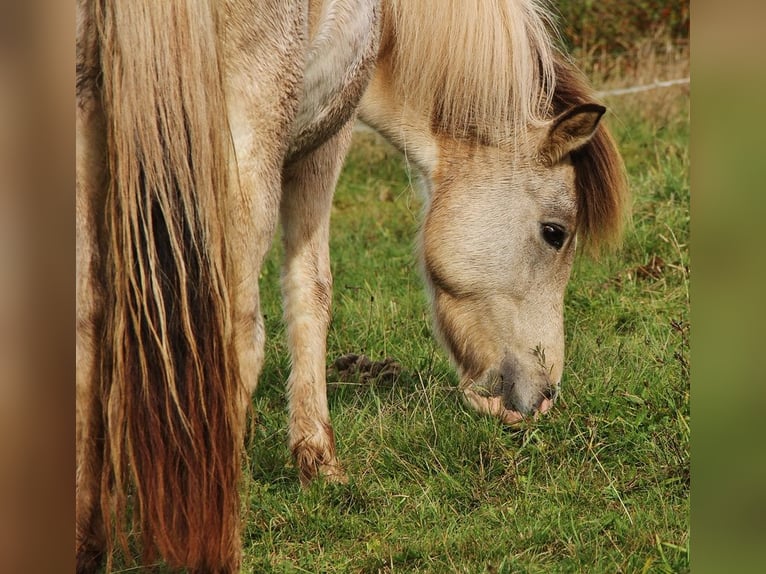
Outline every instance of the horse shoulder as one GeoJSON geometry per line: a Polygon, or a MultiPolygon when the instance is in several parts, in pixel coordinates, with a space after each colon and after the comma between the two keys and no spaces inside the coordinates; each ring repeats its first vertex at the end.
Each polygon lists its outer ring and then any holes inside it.
{"type": "Polygon", "coordinates": [[[293,140],[289,155],[293,156],[310,151],[331,137],[354,116],[358,104],[369,81],[377,53],[379,36],[378,23],[379,13],[377,0],[313,0],[309,6],[309,29],[308,48],[304,70],[303,91],[293,130],[293,140]]]}

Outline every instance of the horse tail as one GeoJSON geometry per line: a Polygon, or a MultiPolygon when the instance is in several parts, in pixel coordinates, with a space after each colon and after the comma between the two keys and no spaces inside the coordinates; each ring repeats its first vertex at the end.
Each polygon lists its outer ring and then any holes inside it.
{"type": "Polygon", "coordinates": [[[242,391],[233,343],[225,236],[225,197],[229,176],[230,143],[219,61],[216,12],[210,1],[125,0],[93,3],[99,38],[103,102],[107,124],[108,185],[105,211],[107,310],[100,363],[105,439],[101,505],[106,520],[109,556],[116,543],[127,553],[130,528],[136,531],[145,565],[161,557],[172,568],[184,567],[193,572],[229,572],[237,569],[240,561],[240,504],[238,492],[242,460],[242,391]]]}

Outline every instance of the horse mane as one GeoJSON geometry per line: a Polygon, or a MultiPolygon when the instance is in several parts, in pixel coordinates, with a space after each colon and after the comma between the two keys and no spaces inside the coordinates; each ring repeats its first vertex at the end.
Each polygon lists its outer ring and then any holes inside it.
{"type": "MultiPolygon", "coordinates": [[[[434,3],[391,0],[383,3],[383,31],[381,39],[381,53],[391,58],[392,86],[403,100],[431,110],[433,129],[455,135],[469,135],[481,140],[496,141],[522,136],[531,128],[542,126],[574,105],[596,101],[593,92],[579,71],[557,47],[560,38],[545,0],[444,0],[438,3],[438,14],[434,3]]],[[[627,187],[623,163],[612,136],[602,122],[589,143],[571,155],[575,168],[578,203],[578,235],[590,253],[597,254],[602,248],[617,244],[622,230],[627,199],[627,187]]]]}
{"type": "MultiPolygon", "coordinates": [[[[583,147],[570,154],[575,170],[576,190],[578,201],[577,229],[578,237],[584,242],[585,250],[596,256],[603,248],[616,246],[619,242],[626,217],[629,194],[624,164],[615,142],[607,127],[602,122],[589,142],[583,147]]],[[[552,111],[555,117],[576,105],[595,101],[595,95],[582,74],[570,60],[560,53],[554,61],[556,83],[552,99],[552,111]]]]}
{"type": "Polygon", "coordinates": [[[381,53],[390,52],[396,87],[405,101],[432,105],[432,114],[440,131],[455,133],[467,130],[491,137],[504,137],[545,121],[551,104],[555,81],[555,47],[551,14],[539,0],[444,0],[437,3],[391,0],[383,3],[383,28],[381,53]]]}

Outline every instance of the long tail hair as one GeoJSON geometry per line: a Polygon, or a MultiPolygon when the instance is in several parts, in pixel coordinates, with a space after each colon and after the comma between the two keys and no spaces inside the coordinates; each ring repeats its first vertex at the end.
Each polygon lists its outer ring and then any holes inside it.
{"type": "Polygon", "coordinates": [[[100,374],[105,434],[101,505],[107,527],[109,557],[116,544],[126,550],[132,526],[145,564],[162,557],[170,567],[185,567],[194,572],[229,572],[237,569],[240,559],[238,490],[241,471],[241,387],[234,349],[227,274],[224,201],[228,183],[229,133],[218,57],[216,12],[210,1],[97,0],[93,12],[99,36],[103,102],[107,126],[108,189],[106,203],[106,315],[100,374]]]}

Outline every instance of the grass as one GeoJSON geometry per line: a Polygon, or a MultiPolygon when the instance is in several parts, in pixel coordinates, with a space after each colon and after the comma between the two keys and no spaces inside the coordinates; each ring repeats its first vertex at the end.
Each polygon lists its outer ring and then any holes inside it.
{"type": "Polygon", "coordinates": [[[368,133],[358,133],[337,190],[333,216],[334,315],[328,340],[328,367],[335,357],[354,351],[378,359],[391,356],[403,369],[396,381],[340,381],[331,373],[329,400],[340,455],[351,479],[347,486],[320,482],[301,490],[286,444],[287,421],[284,388],[289,369],[279,297],[279,242],[261,273],[268,336],[266,366],[253,404],[259,418],[254,433],[247,497],[249,511],[244,537],[246,572],[681,572],[689,570],[689,99],[684,87],[606,100],[612,111],[611,123],[627,163],[634,200],[633,219],[622,250],[598,261],[578,257],[567,293],[565,310],[567,355],[562,395],[551,414],[511,431],[463,406],[456,391],[457,378],[431,332],[429,315],[413,252],[420,208],[403,157],[368,133]]]}

